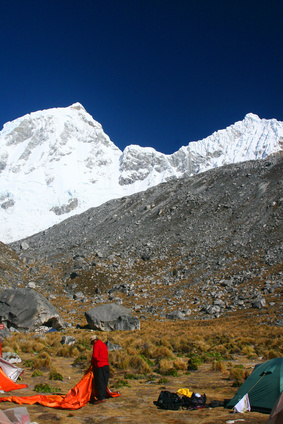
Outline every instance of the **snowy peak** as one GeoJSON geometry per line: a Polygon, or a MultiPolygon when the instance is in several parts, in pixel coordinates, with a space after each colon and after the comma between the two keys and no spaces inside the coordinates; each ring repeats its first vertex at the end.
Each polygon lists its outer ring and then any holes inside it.
{"type": "Polygon", "coordinates": [[[199,141],[190,142],[187,146],[183,146],[176,152],[171,155],[165,155],[156,151],[151,148],[142,148],[138,146],[127,146],[121,158],[121,175],[120,180],[121,184],[131,184],[137,180],[148,178],[152,181],[153,175],[156,181],[160,182],[167,181],[171,179],[203,172],[209,169],[227,164],[251,160],[262,159],[283,149],[283,123],[274,119],[270,120],[261,119],[256,115],[251,113],[246,115],[243,121],[239,121],[225,129],[219,130],[215,132],[210,136],[199,141]]]}
{"type": "Polygon", "coordinates": [[[1,169],[3,170],[8,166],[15,172],[19,172],[23,166],[27,167],[26,171],[33,170],[35,166],[38,168],[48,162],[56,161],[63,157],[83,147],[84,151],[92,151],[97,147],[98,152],[102,145],[103,147],[118,150],[103,131],[102,126],[91,117],[79,103],[77,103],[67,108],[59,108],[35,112],[24,116],[4,125],[3,131],[0,133],[1,137],[1,169]]]}
{"type": "Polygon", "coordinates": [[[283,146],[283,123],[274,119],[266,120],[250,113],[244,119],[223,130],[219,130],[203,140],[191,142],[171,155],[165,155],[152,148],[145,148],[135,145],[127,146],[123,153],[104,132],[102,126],[90,116],[79,102],[65,108],[55,108],[31,113],[6,124],[0,134],[0,240],[5,243],[24,238],[60,222],[68,217],[82,212],[91,207],[98,206],[108,200],[135,193],[171,179],[188,176],[230,163],[263,158],[281,150],[283,146]]]}

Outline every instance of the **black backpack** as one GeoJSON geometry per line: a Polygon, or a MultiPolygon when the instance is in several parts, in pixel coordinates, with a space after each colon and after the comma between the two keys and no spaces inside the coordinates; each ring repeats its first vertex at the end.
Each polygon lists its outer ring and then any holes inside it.
{"type": "Polygon", "coordinates": [[[204,408],[206,405],[206,396],[205,394],[201,395],[197,393],[193,393],[191,397],[183,396],[182,398],[183,406],[186,408],[191,409],[195,409],[204,408]]]}
{"type": "Polygon", "coordinates": [[[175,393],[174,393],[167,391],[161,391],[160,396],[159,394],[158,400],[153,402],[156,406],[162,409],[171,410],[178,410],[183,404],[182,398],[175,393]]]}

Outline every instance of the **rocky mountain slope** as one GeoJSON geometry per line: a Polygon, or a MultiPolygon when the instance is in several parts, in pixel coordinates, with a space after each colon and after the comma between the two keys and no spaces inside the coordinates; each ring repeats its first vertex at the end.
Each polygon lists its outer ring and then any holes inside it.
{"type": "Polygon", "coordinates": [[[6,124],[0,134],[0,241],[7,243],[32,235],[64,220],[69,217],[83,212],[92,207],[98,206],[111,199],[119,198],[143,191],[160,183],[195,174],[227,164],[263,158],[282,150],[283,130],[283,123],[275,120],[261,119],[253,114],[248,114],[245,119],[200,141],[190,143],[171,155],[165,155],[150,148],[144,148],[134,145],[126,147],[122,153],[104,132],[101,125],[90,116],[81,104],[77,103],[69,107],[52,109],[31,113],[6,124]]]}
{"type": "MultiPolygon", "coordinates": [[[[117,302],[136,311],[140,316],[173,317],[184,319],[216,317],[241,310],[265,313],[271,322],[282,323],[282,278],[283,274],[282,217],[283,200],[282,193],[283,157],[281,153],[266,159],[228,165],[193,176],[170,181],[133,195],[109,201],[100,206],[68,219],[49,229],[10,245],[17,253],[26,267],[21,281],[22,285],[33,282],[37,290],[54,299],[56,305],[60,299],[60,313],[73,323],[82,318],[83,312],[92,305],[110,302],[117,302]]],[[[2,287],[13,287],[16,281],[6,277],[2,275],[2,287]]]]}

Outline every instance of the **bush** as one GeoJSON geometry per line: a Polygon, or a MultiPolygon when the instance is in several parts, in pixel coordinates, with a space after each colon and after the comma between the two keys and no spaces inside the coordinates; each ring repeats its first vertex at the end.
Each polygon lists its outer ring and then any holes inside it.
{"type": "Polygon", "coordinates": [[[157,382],[159,384],[165,384],[169,382],[169,380],[167,378],[163,377],[164,378],[160,378],[157,382]]]}
{"type": "Polygon", "coordinates": [[[178,375],[178,370],[174,369],[175,368],[171,368],[164,372],[164,375],[169,376],[178,377],[179,373],[178,375]]]}
{"type": "Polygon", "coordinates": [[[115,381],[112,386],[114,388],[129,387],[131,387],[127,380],[120,379],[116,381],[115,381]]]}
{"type": "Polygon", "coordinates": [[[140,376],[139,376],[135,374],[130,373],[126,373],[124,376],[124,379],[129,380],[138,380],[140,376]]]}
{"type": "Polygon", "coordinates": [[[198,366],[201,365],[202,361],[200,357],[198,356],[191,356],[188,361],[187,370],[198,370],[198,366]]]}
{"type": "Polygon", "coordinates": [[[43,374],[43,372],[41,370],[35,369],[33,373],[32,372],[32,377],[42,376],[43,374]]]}
{"type": "Polygon", "coordinates": [[[61,390],[60,388],[52,387],[48,384],[44,383],[45,384],[39,384],[35,385],[34,390],[34,391],[44,393],[50,393],[61,392],[61,390]]]}
{"type": "Polygon", "coordinates": [[[49,380],[52,380],[63,381],[63,376],[55,370],[54,370],[50,372],[49,376],[49,380]]]}

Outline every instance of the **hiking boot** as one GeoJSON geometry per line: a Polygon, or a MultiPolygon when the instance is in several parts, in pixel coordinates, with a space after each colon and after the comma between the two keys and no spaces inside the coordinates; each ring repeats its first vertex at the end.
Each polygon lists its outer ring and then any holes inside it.
{"type": "Polygon", "coordinates": [[[102,403],[106,401],[105,399],[100,399],[102,400],[96,400],[90,403],[94,404],[98,404],[102,403]]]}

